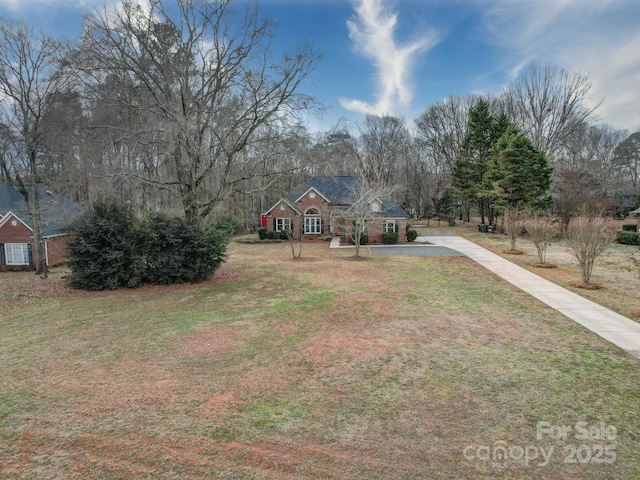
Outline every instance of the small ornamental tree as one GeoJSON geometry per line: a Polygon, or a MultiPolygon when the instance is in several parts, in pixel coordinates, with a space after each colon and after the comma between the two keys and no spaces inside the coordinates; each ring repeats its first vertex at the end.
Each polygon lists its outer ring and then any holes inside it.
{"type": "Polygon", "coordinates": [[[589,288],[593,286],[590,282],[593,269],[596,258],[600,256],[613,241],[615,237],[615,229],[613,229],[607,220],[601,217],[588,216],[584,214],[575,218],[570,222],[566,237],[570,251],[577,261],[580,269],[582,283],[577,286],[589,288]]]}
{"type": "Polygon", "coordinates": [[[505,218],[506,232],[510,242],[510,250],[506,253],[523,253],[520,251],[516,250],[517,239],[522,229],[522,215],[519,209],[517,208],[507,208],[504,215],[505,218]]]}
{"type": "Polygon", "coordinates": [[[295,229],[287,229],[283,232],[290,245],[293,260],[301,257],[303,241],[304,234],[296,234],[295,229]],[[296,249],[296,243],[298,248],[296,249]]]}
{"type": "Polygon", "coordinates": [[[546,266],[551,267],[553,265],[546,262],[546,252],[551,240],[559,234],[558,224],[548,216],[536,214],[533,214],[525,220],[524,224],[529,237],[536,247],[538,256],[538,264],[535,266],[546,266]]]}

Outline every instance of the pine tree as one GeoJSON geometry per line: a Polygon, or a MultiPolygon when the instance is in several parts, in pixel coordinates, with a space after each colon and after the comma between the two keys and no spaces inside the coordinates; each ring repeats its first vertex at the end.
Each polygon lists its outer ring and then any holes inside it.
{"type": "Polygon", "coordinates": [[[494,198],[494,189],[487,176],[489,162],[491,158],[491,147],[502,135],[510,123],[505,114],[495,117],[490,114],[488,102],[481,98],[470,111],[467,132],[462,145],[461,154],[454,165],[452,185],[457,188],[464,199],[470,202],[477,202],[479,213],[481,217],[481,223],[485,223],[486,214],[490,217],[488,222],[492,222],[492,205],[494,198]]]}
{"type": "Polygon", "coordinates": [[[546,208],[550,206],[551,198],[547,195],[551,184],[552,169],[543,151],[536,148],[526,135],[521,132],[511,124],[491,149],[491,159],[489,163],[487,177],[492,184],[499,204],[506,208],[512,209],[531,208],[546,208]]]}

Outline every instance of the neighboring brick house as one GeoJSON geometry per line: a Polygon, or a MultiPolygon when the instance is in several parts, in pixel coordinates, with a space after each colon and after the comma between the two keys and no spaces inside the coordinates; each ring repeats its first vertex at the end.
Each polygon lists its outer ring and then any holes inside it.
{"type": "MultiPolygon", "coordinates": [[[[294,232],[300,232],[307,236],[322,235],[344,235],[349,238],[350,230],[354,217],[350,216],[353,212],[353,199],[355,195],[366,190],[361,179],[354,176],[317,176],[311,178],[286,198],[281,199],[263,215],[263,226],[272,231],[292,230],[294,232]]],[[[408,215],[386,197],[373,195],[365,201],[370,211],[367,215],[366,227],[369,243],[381,242],[383,232],[398,232],[400,241],[405,241],[408,215]]]]}
{"type": "MultiPolygon", "coordinates": [[[[32,253],[33,247],[33,231],[24,198],[14,187],[0,182],[0,270],[26,270],[35,268],[32,253]]],[[[65,199],[41,186],[39,190],[46,260],[48,266],[65,262],[66,241],[69,234],[68,226],[71,220],[82,212],[80,205],[65,199]]]]}

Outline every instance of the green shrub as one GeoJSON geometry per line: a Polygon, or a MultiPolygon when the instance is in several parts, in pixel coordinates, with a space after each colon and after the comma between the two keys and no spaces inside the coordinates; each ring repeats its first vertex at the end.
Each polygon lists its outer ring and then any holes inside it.
{"type": "Polygon", "coordinates": [[[143,282],[166,285],[176,283],[201,281],[211,276],[224,260],[230,232],[226,225],[223,229],[212,223],[203,225],[180,218],[172,218],[156,213],[149,213],[141,221],[137,220],[129,208],[114,201],[103,201],[97,203],[86,213],[75,221],[71,228],[74,234],[68,244],[68,253],[71,272],[69,279],[71,286],[88,290],[114,289],[122,286],[137,287],[143,282]]]}
{"type": "Polygon", "coordinates": [[[144,233],[139,249],[144,252],[146,264],[144,279],[148,283],[164,285],[189,282],[196,283],[210,277],[225,259],[230,230],[226,224],[220,226],[210,223],[203,225],[194,222],[190,222],[183,218],[173,218],[157,213],[151,213],[145,217],[141,223],[144,233]]]}
{"type": "Polygon", "coordinates": [[[267,237],[267,231],[266,227],[260,227],[257,229],[257,233],[258,235],[260,240],[265,240],[267,237]]]}
{"type": "Polygon", "coordinates": [[[637,224],[633,223],[635,224],[623,224],[622,226],[622,230],[628,232],[637,232],[637,224]]]}
{"type": "Polygon", "coordinates": [[[619,231],[621,232],[617,232],[616,239],[617,243],[628,245],[640,245],[640,234],[635,232],[623,231],[619,231]]]}
{"type": "MultiPolygon", "coordinates": [[[[362,233],[360,237],[360,245],[366,245],[368,242],[368,236],[366,233],[362,233]]],[[[355,244],[355,241],[353,237],[351,235],[350,238],[350,242],[351,244],[355,244]]]]}
{"type": "Polygon", "coordinates": [[[397,232],[384,232],[382,235],[382,243],[388,245],[393,244],[397,244],[398,242],[399,236],[397,232]]]}
{"type": "Polygon", "coordinates": [[[242,221],[236,217],[230,214],[220,213],[216,213],[208,219],[207,223],[213,225],[217,229],[228,231],[231,235],[242,231],[242,221]]]}
{"type": "Polygon", "coordinates": [[[418,234],[416,230],[412,229],[408,229],[406,235],[408,243],[409,242],[413,242],[417,238],[418,234]]]}
{"type": "Polygon", "coordinates": [[[70,227],[73,234],[67,244],[67,249],[71,271],[68,281],[71,286],[91,291],[112,290],[121,286],[136,287],[140,285],[144,272],[145,260],[138,248],[141,232],[131,209],[127,206],[112,200],[104,200],[96,203],[85,213],[74,221],[70,227]]]}
{"type": "Polygon", "coordinates": [[[395,232],[384,232],[382,235],[382,243],[388,245],[393,244],[397,244],[399,239],[399,234],[395,232]]]}

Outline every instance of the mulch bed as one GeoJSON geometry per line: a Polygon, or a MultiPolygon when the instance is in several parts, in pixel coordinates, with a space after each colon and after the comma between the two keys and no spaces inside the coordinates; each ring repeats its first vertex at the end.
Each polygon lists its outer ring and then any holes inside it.
{"type": "Polygon", "coordinates": [[[580,280],[574,280],[569,282],[570,285],[574,287],[589,290],[598,290],[604,288],[602,285],[595,283],[590,283],[584,282],[580,280]]]}
{"type": "Polygon", "coordinates": [[[530,264],[531,266],[539,268],[557,268],[557,265],[553,263],[547,262],[543,262],[531,261],[530,264]]]}

